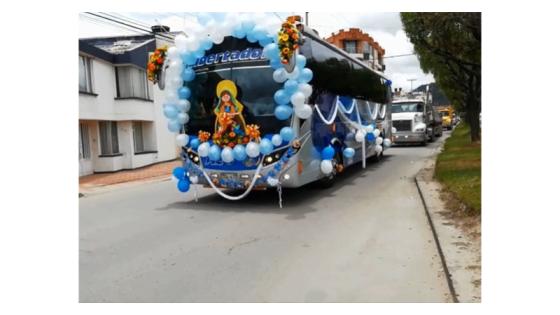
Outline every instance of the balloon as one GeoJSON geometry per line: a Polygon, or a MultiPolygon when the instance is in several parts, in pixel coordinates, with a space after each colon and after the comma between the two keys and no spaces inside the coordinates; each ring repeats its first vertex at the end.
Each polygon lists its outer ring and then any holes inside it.
{"type": "Polygon", "coordinates": [[[213,42],[212,39],[207,36],[205,36],[201,41],[200,47],[205,50],[209,50],[213,46],[213,42]]]}
{"type": "Polygon", "coordinates": [[[370,142],[373,142],[375,139],[375,137],[373,133],[367,133],[366,136],[366,140],[370,142]]]}
{"type": "Polygon", "coordinates": [[[189,121],[189,115],[187,113],[181,112],[179,113],[178,113],[176,118],[179,123],[184,125],[185,124],[189,121]]]}
{"type": "MultiPolygon", "coordinates": [[[[279,58],[277,59],[271,59],[270,61],[270,65],[272,69],[279,70],[284,68],[282,67],[284,67],[279,58]]],[[[275,81],[277,82],[276,79],[275,81]]],[[[280,81],[279,83],[281,83],[280,81]]]]}
{"type": "Polygon", "coordinates": [[[375,146],[375,150],[377,153],[381,153],[383,150],[382,146],[381,145],[377,145],[375,146]]]}
{"type": "Polygon", "coordinates": [[[274,97],[275,102],[279,105],[285,105],[289,103],[290,102],[290,98],[288,94],[282,89],[280,89],[275,92],[274,97]]]}
{"type": "Polygon", "coordinates": [[[280,131],[280,136],[281,136],[283,140],[288,142],[292,140],[294,137],[294,132],[292,128],[290,127],[283,127],[280,131]]]}
{"type": "Polygon", "coordinates": [[[195,36],[191,34],[192,35],[188,38],[187,45],[188,50],[193,51],[193,52],[199,50],[200,48],[200,44],[199,40],[195,36]]]}
{"type": "Polygon", "coordinates": [[[285,105],[279,105],[278,107],[277,105],[274,111],[275,117],[279,120],[286,120],[290,118],[293,112],[293,110],[291,106],[285,105]]]}
{"type": "Polygon", "coordinates": [[[249,157],[254,158],[258,156],[259,156],[260,150],[259,144],[256,143],[252,141],[246,145],[246,152],[249,157]]]}
{"type": "Polygon", "coordinates": [[[299,83],[298,86],[298,91],[302,92],[306,98],[311,96],[312,92],[312,86],[306,83],[299,83]]]}
{"type": "Polygon", "coordinates": [[[197,57],[192,53],[188,53],[181,55],[181,57],[184,64],[190,66],[195,64],[197,59],[197,57]]]}
{"type": "Polygon", "coordinates": [[[186,192],[188,191],[190,187],[190,183],[189,180],[183,179],[178,181],[177,187],[180,192],[186,192]]]}
{"type": "Polygon", "coordinates": [[[365,135],[364,131],[360,130],[358,130],[355,135],[355,140],[358,142],[363,142],[365,137],[365,135]]]}
{"type": "Polygon", "coordinates": [[[283,141],[282,137],[278,134],[276,134],[272,136],[271,141],[274,146],[279,146],[281,145],[283,141]]]}
{"type": "Polygon", "coordinates": [[[383,138],[379,137],[378,137],[374,140],[377,142],[374,142],[378,145],[384,144],[383,143],[383,138]]]}
{"type": "Polygon", "coordinates": [[[278,47],[276,44],[272,43],[270,43],[265,46],[263,50],[263,54],[269,59],[272,59],[279,54],[278,47]]]}
{"type": "MultiPolygon", "coordinates": [[[[369,124],[371,125],[367,125],[365,128],[365,132],[368,133],[372,133],[374,132],[374,128],[373,125],[369,124]]],[[[376,134],[375,136],[377,136],[376,134]]]]}
{"type": "Polygon", "coordinates": [[[181,112],[187,112],[190,110],[191,104],[188,100],[182,99],[180,99],[177,103],[176,108],[181,112]]]}
{"type": "Polygon", "coordinates": [[[276,69],[273,73],[273,80],[278,83],[280,83],[284,82],[287,78],[287,74],[284,68],[283,67],[279,69],[276,69]]]}
{"type": "Polygon", "coordinates": [[[288,79],[292,79],[297,80],[300,75],[300,69],[296,67],[297,68],[294,68],[292,72],[286,74],[288,79]]]}
{"type": "Polygon", "coordinates": [[[277,179],[273,177],[268,177],[267,179],[267,183],[271,186],[273,186],[271,187],[277,186],[278,182],[279,182],[278,179],[277,179]]]}
{"type": "Polygon", "coordinates": [[[322,160],[320,166],[320,168],[323,174],[328,174],[332,173],[333,169],[332,161],[330,160],[322,160]]]}
{"type": "Polygon", "coordinates": [[[200,140],[198,138],[194,138],[190,140],[190,146],[193,150],[197,150],[200,144],[200,140]]]}
{"type": "Polygon", "coordinates": [[[195,73],[193,69],[190,67],[186,67],[188,68],[185,68],[182,74],[182,77],[184,81],[188,82],[192,81],[195,77],[195,73]]]}
{"type": "Polygon", "coordinates": [[[165,117],[169,118],[167,119],[172,119],[176,118],[179,112],[176,106],[174,105],[165,104],[164,107],[163,112],[165,117]]]}
{"type": "Polygon", "coordinates": [[[201,49],[194,51],[193,54],[197,59],[203,57],[205,55],[205,51],[202,49],[201,49]]]}
{"type": "Polygon", "coordinates": [[[189,88],[187,87],[181,87],[178,92],[180,100],[181,99],[186,99],[190,98],[191,94],[191,92],[189,88]]]}
{"type": "Polygon", "coordinates": [[[383,140],[383,145],[386,147],[390,147],[391,145],[391,140],[386,138],[386,139],[383,140]]]}
{"type": "Polygon", "coordinates": [[[246,158],[247,156],[244,145],[239,144],[235,146],[233,150],[233,153],[235,160],[240,161],[244,161],[246,158]]]}
{"type": "MultiPolygon", "coordinates": [[[[165,98],[165,102],[168,103],[174,104],[179,100],[177,92],[175,89],[170,90],[172,91],[167,91],[166,96],[165,98]]],[[[167,86],[166,85],[166,90],[167,90],[167,86]]]]}
{"type": "Polygon", "coordinates": [[[214,144],[210,147],[208,156],[212,161],[216,161],[220,160],[221,154],[221,152],[220,147],[215,144],[214,144]]]}
{"type": "Polygon", "coordinates": [[[305,103],[305,97],[303,93],[301,92],[295,92],[290,98],[291,103],[296,107],[301,106],[305,103]]]}
{"type": "Polygon", "coordinates": [[[264,155],[270,154],[273,150],[273,146],[272,142],[268,139],[267,138],[263,138],[260,143],[259,146],[260,153],[261,153],[264,155]]]}
{"type": "Polygon", "coordinates": [[[220,32],[216,32],[212,34],[210,34],[210,37],[213,43],[216,44],[220,44],[224,41],[225,35],[220,32]]]}
{"type": "Polygon", "coordinates": [[[296,107],[295,110],[296,116],[300,118],[301,119],[308,119],[312,114],[312,108],[310,105],[306,104],[304,104],[304,105],[296,107]]]}
{"type": "Polygon", "coordinates": [[[210,154],[209,153],[210,146],[208,142],[204,142],[200,144],[199,144],[197,152],[202,157],[206,157],[210,154]]]}
{"type": "Polygon", "coordinates": [[[376,137],[378,137],[380,134],[380,130],[379,129],[375,129],[373,132],[376,137]]]}
{"type": "Polygon", "coordinates": [[[255,36],[253,32],[248,32],[246,37],[247,41],[249,41],[251,43],[256,43],[258,40],[255,36]]]}
{"type": "Polygon", "coordinates": [[[242,26],[240,25],[239,25],[233,29],[232,36],[236,38],[241,39],[245,37],[246,36],[246,32],[244,31],[242,26]]]}
{"type": "Polygon", "coordinates": [[[170,120],[168,123],[168,130],[172,132],[179,132],[181,130],[182,126],[178,121],[174,120],[170,120]]]}
{"type": "Polygon", "coordinates": [[[189,136],[185,134],[178,134],[176,138],[176,144],[180,147],[186,146],[189,142],[189,136]]]}
{"type": "Polygon", "coordinates": [[[290,79],[284,82],[284,90],[287,94],[291,95],[297,91],[298,89],[298,83],[296,80],[290,79]]]}
{"type": "Polygon", "coordinates": [[[172,46],[167,51],[167,57],[171,60],[177,59],[180,58],[179,51],[176,47],[172,46]]]}
{"type": "Polygon", "coordinates": [[[179,52],[185,52],[187,49],[187,38],[184,34],[180,34],[175,37],[175,44],[179,52]]]}
{"type": "Polygon", "coordinates": [[[233,161],[234,160],[234,156],[233,151],[231,148],[226,146],[222,149],[221,156],[222,160],[226,163],[229,163],[233,161]]]}
{"type": "Polygon", "coordinates": [[[298,80],[301,83],[307,83],[311,81],[313,77],[313,73],[310,69],[306,68],[304,68],[300,73],[298,80]]]}
{"type": "Polygon", "coordinates": [[[301,69],[303,69],[305,67],[306,63],[306,57],[302,55],[298,54],[296,57],[296,66],[301,69]]]}
{"type": "Polygon", "coordinates": [[[199,180],[198,176],[194,175],[189,177],[189,181],[193,184],[197,184],[199,180]]]}
{"type": "Polygon", "coordinates": [[[335,152],[334,148],[330,145],[325,147],[324,147],[321,153],[321,156],[323,160],[331,160],[334,158],[335,152]]]}
{"type": "Polygon", "coordinates": [[[180,180],[184,178],[185,176],[185,169],[182,167],[177,167],[175,168],[174,168],[172,173],[174,177],[180,180]]]}
{"type": "Polygon", "coordinates": [[[352,158],[355,154],[355,150],[352,148],[345,148],[343,151],[343,153],[344,157],[348,158],[352,158]]]}
{"type": "Polygon", "coordinates": [[[242,29],[247,33],[251,31],[252,31],[255,26],[255,22],[252,20],[246,20],[242,22],[242,29]]]}

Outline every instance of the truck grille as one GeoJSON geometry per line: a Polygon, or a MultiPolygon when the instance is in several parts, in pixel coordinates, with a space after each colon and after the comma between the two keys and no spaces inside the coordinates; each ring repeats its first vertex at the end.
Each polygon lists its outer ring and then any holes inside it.
{"type": "Polygon", "coordinates": [[[412,129],[412,121],[410,120],[393,120],[393,127],[396,128],[397,131],[411,131],[412,129]]]}

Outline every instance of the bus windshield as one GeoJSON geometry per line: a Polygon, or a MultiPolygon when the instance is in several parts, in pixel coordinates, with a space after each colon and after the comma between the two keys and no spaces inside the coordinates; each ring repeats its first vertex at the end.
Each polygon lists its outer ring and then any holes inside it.
{"type": "Polygon", "coordinates": [[[213,133],[216,116],[213,111],[218,102],[216,94],[216,87],[219,82],[226,79],[235,82],[237,89],[237,100],[244,105],[242,114],[247,124],[255,124],[259,126],[262,135],[274,133],[278,133],[281,128],[290,125],[290,120],[280,121],[274,115],[275,104],[273,96],[278,89],[282,88],[281,84],[275,82],[272,78],[273,69],[268,66],[254,66],[250,67],[227,68],[197,73],[195,79],[187,84],[192,93],[189,125],[187,133],[196,135],[201,130],[213,133]]]}
{"type": "Polygon", "coordinates": [[[423,112],[423,110],[424,104],[419,102],[404,102],[402,103],[393,103],[392,106],[392,113],[417,112],[423,112]]]}

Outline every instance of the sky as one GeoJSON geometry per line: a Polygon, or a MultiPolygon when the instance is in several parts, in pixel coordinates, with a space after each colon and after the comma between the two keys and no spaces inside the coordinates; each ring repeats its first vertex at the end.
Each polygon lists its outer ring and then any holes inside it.
{"type": "MultiPolygon", "coordinates": [[[[392,12],[366,13],[341,13],[309,12],[309,26],[317,30],[322,38],[326,38],[342,29],[347,29],[351,27],[356,27],[367,33],[385,49],[385,56],[410,54],[414,52],[413,46],[408,39],[404,31],[398,13],[392,12]]],[[[108,13],[114,16],[127,18],[148,25],[163,24],[171,27],[171,31],[183,31],[188,34],[190,29],[201,19],[211,17],[217,20],[223,17],[225,13],[159,13],[108,13]]],[[[411,87],[410,79],[417,79],[412,82],[414,88],[422,84],[434,82],[433,75],[423,73],[420,67],[418,59],[415,55],[385,59],[386,68],[385,73],[393,82],[393,87],[402,87],[404,91],[409,91],[411,87]]],[[[139,34],[139,31],[133,31],[122,26],[116,26],[108,21],[92,18],[85,14],[79,14],[79,38],[135,34],[139,34]]],[[[304,16],[304,12],[277,12],[265,14],[279,23],[288,15],[297,14],[304,16]]]]}

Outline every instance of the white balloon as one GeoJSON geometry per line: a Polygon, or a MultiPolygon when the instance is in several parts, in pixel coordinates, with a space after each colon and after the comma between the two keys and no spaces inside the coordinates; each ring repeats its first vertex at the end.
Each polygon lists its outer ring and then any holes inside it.
{"type": "Polygon", "coordinates": [[[252,141],[246,145],[246,152],[249,157],[254,158],[260,155],[260,148],[259,144],[256,143],[252,141]]]}
{"type": "Polygon", "coordinates": [[[391,145],[391,140],[387,138],[383,140],[383,145],[386,147],[390,147],[391,145]]]}
{"type": "Polygon", "coordinates": [[[171,86],[176,87],[177,89],[181,87],[182,87],[183,83],[183,82],[182,78],[176,77],[174,77],[171,81],[171,86]]]}
{"type": "Polygon", "coordinates": [[[273,73],[273,80],[278,83],[282,83],[287,80],[287,74],[284,68],[278,68],[280,69],[276,69],[273,73]]]}
{"type": "Polygon", "coordinates": [[[192,176],[190,176],[189,179],[192,184],[197,184],[199,180],[198,176],[194,175],[192,176]]]}
{"type": "Polygon", "coordinates": [[[202,142],[198,147],[197,151],[199,156],[203,157],[207,157],[209,153],[209,150],[210,146],[208,142],[202,142]]]}
{"type": "Polygon", "coordinates": [[[288,80],[289,79],[294,79],[294,80],[298,78],[300,74],[300,72],[299,68],[295,67],[293,71],[289,73],[287,73],[288,80]]]}
{"type": "Polygon", "coordinates": [[[366,133],[370,133],[374,132],[374,128],[373,125],[367,125],[365,128],[366,133]]]}
{"type": "Polygon", "coordinates": [[[180,59],[180,55],[178,49],[176,47],[172,46],[167,51],[167,57],[171,60],[176,60],[180,59]]]}
{"type": "Polygon", "coordinates": [[[383,142],[383,138],[379,137],[378,136],[375,140],[375,142],[377,145],[381,145],[383,142]]]}
{"type": "Polygon", "coordinates": [[[381,145],[377,145],[375,146],[375,150],[377,153],[381,153],[383,150],[382,146],[381,145]]]}
{"type": "Polygon", "coordinates": [[[191,104],[190,101],[184,99],[180,99],[177,103],[177,108],[178,108],[180,112],[186,112],[190,111],[191,104]]]}
{"type": "Polygon", "coordinates": [[[179,99],[178,96],[177,90],[176,89],[172,89],[166,93],[165,102],[163,103],[166,103],[177,104],[179,99]]]}
{"type": "Polygon", "coordinates": [[[290,98],[292,104],[297,107],[300,106],[302,106],[305,102],[305,97],[303,93],[298,91],[299,92],[295,92],[290,98]]]}
{"type": "Polygon", "coordinates": [[[179,52],[182,53],[186,52],[187,48],[187,38],[184,34],[180,34],[175,37],[175,44],[179,52]]]}
{"type": "Polygon", "coordinates": [[[312,110],[311,106],[307,104],[302,104],[304,105],[295,107],[295,110],[296,116],[302,119],[308,119],[312,114],[312,110]]]}
{"type": "Polygon", "coordinates": [[[281,136],[278,134],[276,134],[272,136],[271,141],[274,146],[278,146],[282,144],[283,141],[281,136]]]}
{"type": "Polygon", "coordinates": [[[196,36],[193,34],[188,38],[186,48],[187,46],[188,51],[189,51],[193,52],[198,50],[200,47],[200,38],[202,37],[196,36]]]}
{"type": "Polygon", "coordinates": [[[377,137],[380,135],[380,130],[379,129],[375,129],[373,132],[376,138],[377,137]]]}
{"type": "Polygon", "coordinates": [[[355,140],[358,142],[363,142],[365,138],[365,134],[363,130],[358,130],[355,135],[355,140]]]}
{"type": "Polygon", "coordinates": [[[271,186],[273,186],[271,187],[277,186],[278,182],[278,179],[272,177],[268,177],[267,179],[267,183],[271,186]]]}
{"type": "Polygon", "coordinates": [[[323,174],[328,174],[332,173],[333,168],[332,161],[330,160],[322,160],[320,166],[320,168],[323,174]]]}
{"type": "Polygon", "coordinates": [[[223,148],[221,152],[221,157],[224,162],[229,163],[233,161],[234,159],[233,151],[229,146],[228,148],[227,146],[223,148]]]}
{"type": "Polygon", "coordinates": [[[178,134],[176,138],[176,144],[180,147],[182,147],[188,144],[189,140],[189,136],[185,134],[178,134]]]}
{"type": "Polygon", "coordinates": [[[312,86],[306,83],[300,83],[298,86],[298,91],[302,92],[306,98],[311,96],[312,92],[312,86]]]}
{"type": "Polygon", "coordinates": [[[214,44],[221,44],[224,40],[225,35],[220,31],[222,30],[216,30],[215,32],[210,34],[210,37],[214,44]]]}

